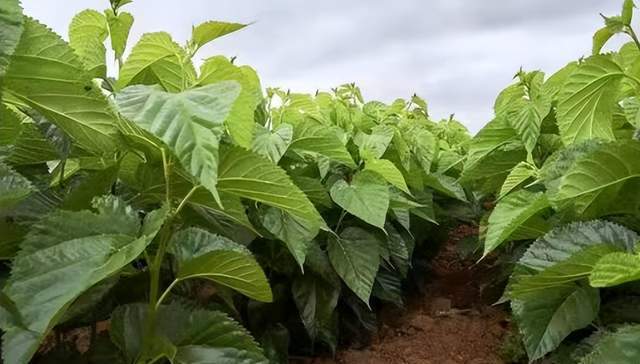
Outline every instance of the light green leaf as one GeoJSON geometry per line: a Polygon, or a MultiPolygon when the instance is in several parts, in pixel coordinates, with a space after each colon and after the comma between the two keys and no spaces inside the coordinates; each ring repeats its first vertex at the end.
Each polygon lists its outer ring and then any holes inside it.
{"type": "Polygon", "coordinates": [[[332,286],[326,282],[310,274],[297,277],[293,282],[291,288],[294,301],[307,332],[312,340],[319,338],[328,337],[332,337],[332,330],[334,314],[340,294],[340,289],[332,286]]]}
{"type": "Polygon", "coordinates": [[[626,118],[628,122],[636,128],[640,128],[640,99],[637,97],[630,97],[622,100],[622,105],[624,112],[626,118]]]}
{"type": "Polygon", "coordinates": [[[640,142],[630,140],[604,144],[592,151],[579,157],[573,164],[562,178],[556,194],[550,197],[552,203],[560,207],[571,206],[577,213],[595,216],[605,214],[611,210],[611,203],[625,185],[640,177],[640,160],[638,156],[640,152],[640,142]]]}
{"type": "Polygon", "coordinates": [[[130,85],[141,84],[149,85],[154,84],[160,85],[168,92],[179,92],[191,85],[195,79],[195,70],[184,49],[172,40],[169,34],[162,32],[144,34],[140,40],[133,48],[120,70],[119,77],[116,84],[116,90],[120,90],[130,85]]]}
{"type": "Polygon", "coordinates": [[[513,102],[510,107],[507,118],[510,125],[515,129],[528,152],[532,153],[537,143],[540,132],[542,121],[547,115],[551,108],[551,98],[546,95],[541,96],[530,100],[521,99],[513,102]]]}
{"type": "Polygon", "coordinates": [[[27,197],[33,192],[37,191],[28,179],[18,173],[5,164],[0,161],[0,211],[14,206],[27,197]]]}
{"type": "Polygon", "coordinates": [[[295,216],[306,220],[310,230],[315,231],[319,229],[322,218],[313,205],[299,188],[295,186],[284,170],[262,157],[238,147],[229,146],[221,149],[219,168],[218,186],[219,191],[231,194],[242,198],[246,198],[282,209],[295,216]]]}
{"type": "Polygon", "coordinates": [[[120,145],[119,134],[115,124],[115,117],[107,101],[92,81],[91,75],[84,71],[84,67],[71,48],[57,35],[36,21],[29,19],[25,19],[23,34],[5,78],[5,90],[21,102],[36,110],[48,120],[59,127],[81,147],[96,154],[113,153],[120,145]]]}
{"type": "Polygon", "coordinates": [[[631,26],[631,23],[633,14],[633,10],[635,6],[633,0],[624,0],[623,6],[621,14],[621,20],[623,24],[627,26],[631,26]]]}
{"type": "Polygon", "coordinates": [[[604,46],[616,33],[609,28],[605,26],[595,32],[593,36],[592,55],[598,55],[601,51],[604,46]]]}
{"type": "Polygon", "coordinates": [[[116,94],[116,103],[122,115],[133,121],[141,127],[161,139],[179,159],[183,167],[217,198],[216,182],[218,177],[218,145],[223,132],[223,123],[240,91],[240,87],[235,81],[225,81],[174,94],[163,91],[157,86],[138,85],[129,87],[116,94]]]}
{"type": "Polygon", "coordinates": [[[516,229],[530,219],[550,206],[544,193],[540,192],[532,192],[525,190],[519,190],[509,195],[497,203],[488,220],[488,226],[484,249],[484,256],[487,255],[507,240],[516,229]]]}
{"type": "Polygon", "coordinates": [[[368,159],[365,163],[365,170],[368,170],[377,173],[392,185],[405,192],[411,194],[402,174],[402,173],[391,161],[384,159],[368,159]]]}
{"type": "Polygon", "coordinates": [[[254,130],[257,124],[254,121],[254,113],[258,104],[262,101],[262,92],[259,79],[255,71],[247,66],[238,67],[234,65],[226,58],[222,56],[208,58],[201,67],[197,85],[207,85],[224,81],[235,81],[239,83],[241,87],[240,93],[232,108],[231,112],[225,120],[225,124],[231,136],[235,142],[243,148],[250,149],[252,141],[254,137],[254,130]]]}
{"type": "Polygon", "coordinates": [[[241,253],[234,251],[223,251],[217,250],[203,254],[183,263],[175,278],[180,282],[187,279],[200,278],[207,279],[217,283],[231,288],[253,299],[263,302],[271,302],[273,298],[269,284],[262,270],[256,261],[245,253],[241,253]]]}
{"type": "Polygon", "coordinates": [[[293,129],[291,125],[282,122],[275,130],[271,131],[261,125],[257,125],[256,131],[252,145],[252,151],[269,158],[273,163],[277,164],[280,159],[284,154],[291,143],[293,136],[293,129]]]}
{"type": "Polygon", "coordinates": [[[20,39],[20,36],[23,30],[23,20],[22,9],[19,0],[6,0],[0,7],[0,97],[2,93],[2,80],[3,78],[11,57],[20,39]]]}
{"type": "Polygon", "coordinates": [[[558,347],[561,342],[573,331],[586,327],[596,318],[599,308],[600,299],[597,289],[570,284],[555,287],[527,294],[520,299],[512,301],[512,308],[514,316],[524,340],[525,347],[530,361],[537,360],[558,347]]]}
{"type": "Polygon", "coordinates": [[[565,145],[585,140],[596,138],[607,140],[614,140],[612,126],[612,116],[613,110],[616,105],[619,85],[624,76],[623,70],[606,56],[592,56],[583,62],[567,79],[558,96],[558,103],[556,115],[561,137],[565,145]]]}
{"type": "Polygon", "coordinates": [[[380,262],[379,244],[375,236],[368,232],[358,227],[348,227],[340,234],[340,238],[331,236],[328,241],[328,254],[332,265],[338,274],[350,289],[364,302],[369,306],[369,299],[380,262]]]}
{"type": "Polygon", "coordinates": [[[591,286],[596,287],[610,287],[615,286],[640,279],[640,258],[639,256],[621,252],[608,254],[598,261],[589,278],[591,286]]]}
{"type": "Polygon", "coordinates": [[[106,49],[104,43],[109,33],[107,21],[104,15],[95,10],[87,9],[74,16],[69,26],[69,44],[80,58],[89,72],[96,77],[106,77],[107,68],[105,58],[106,49]]]}
{"type": "Polygon", "coordinates": [[[378,125],[372,128],[371,134],[367,134],[360,132],[354,137],[354,142],[359,148],[361,158],[365,160],[381,158],[391,142],[394,135],[394,130],[391,126],[383,125],[378,125]]]}
{"type": "Polygon", "coordinates": [[[537,170],[535,166],[523,161],[517,164],[509,174],[506,179],[501,188],[498,200],[503,198],[530,178],[536,176],[537,170]]]}
{"type": "Polygon", "coordinates": [[[294,133],[293,142],[288,149],[297,150],[304,152],[309,152],[318,154],[345,165],[351,168],[355,168],[356,166],[350,154],[342,142],[331,128],[308,121],[294,125],[294,133]]]}
{"type": "Polygon", "coordinates": [[[59,211],[50,215],[34,226],[22,245],[22,249],[14,261],[11,274],[4,291],[19,308],[25,327],[8,327],[3,338],[3,360],[9,364],[21,364],[27,362],[35,352],[40,342],[61,317],[66,308],[87,289],[121,269],[139,256],[154,237],[166,217],[167,209],[157,210],[148,215],[141,229],[135,211],[112,196],[97,201],[95,207],[99,213],[86,211],[76,212],[59,211]]]}
{"type": "Polygon", "coordinates": [[[632,252],[640,237],[633,231],[613,222],[598,220],[584,222],[576,222],[558,227],[536,240],[526,251],[518,263],[534,270],[541,271],[568,259],[582,250],[597,245],[608,244],[622,251],[632,252]]]}
{"type": "Polygon", "coordinates": [[[196,50],[208,43],[218,38],[241,29],[247,26],[247,24],[232,23],[216,21],[207,21],[194,27],[192,31],[191,43],[194,45],[196,50]]]}
{"type": "Polygon", "coordinates": [[[132,27],[134,20],[133,16],[127,12],[119,12],[116,16],[111,8],[104,11],[107,20],[111,43],[116,59],[118,59],[123,56],[127,43],[131,27],[132,27]]]}
{"type": "Polygon", "coordinates": [[[362,171],[354,175],[351,183],[341,179],[335,182],[330,190],[330,195],[335,202],[346,211],[368,223],[383,229],[390,200],[389,191],[385,181],[376,174],[368,171],[362,171]]]}
{"type": "Polygon", "coordinates": [[[604,334],[595,344],[592,352],[583,357],[579,364],[627,364],[640,362],[640,350],[638,343],[640,340],[640,325],[630,325],[619,328],[614,332],[604,334]]]}

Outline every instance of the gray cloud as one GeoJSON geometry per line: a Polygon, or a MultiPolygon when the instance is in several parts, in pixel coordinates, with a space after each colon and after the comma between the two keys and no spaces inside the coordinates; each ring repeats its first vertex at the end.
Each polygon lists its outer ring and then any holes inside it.
{"type": "MultiPolygon", "coordinates": [[[[387,101],[417,93],[426,98],[435,117],[446,117],[452,112],[472,130],[476,131],[492,117],[492,104],[497,93],[509,83],[518,68],[541,69],[550,73],[572,60],[589,53],[592,33],[602,24],[598,13],[613,14],[618,12],[621,1],[577,0],[512,0],[508,1],[438,0],[427,1],[415,0],[384,1],[380,0],[326,0],[314,2],[289,0],[194,0],[184,1],[136,0],[126,7],[136,18],[131,40],[136,41],[143,32],[166,30],[180,43],[188,39],[192,25],[210,19],[243,22],[257,21],[251,27],[219,40],[204,48],[197,56],[203,58],[217,54],[237,56],[239,63],[252,65],[260,73],[264,86],[278,86],[306,92],[329,88],[345,82],[356,82],[361,86],[365,97],[387,101]]],[[[66,0],[63,7],[59,2],[39,0],[22,0],[26,12],[66,36],[66,26],[75,13],[85,8],[104,9],[107,0],[66,0]]]]}

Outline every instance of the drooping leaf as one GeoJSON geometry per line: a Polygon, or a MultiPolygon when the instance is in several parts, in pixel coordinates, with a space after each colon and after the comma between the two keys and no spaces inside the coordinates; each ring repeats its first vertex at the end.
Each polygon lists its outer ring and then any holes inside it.
{"type": "Polygon", "coordinates": [[[623,364],[634,363],[640,361],[640,348],[637,346],[640,339],[640,325],[630,325],[621,327],[614,332],[604,334],[595,344],[592,352],[583,357],[579,364],[598,364],[602,363],[613,364],[623,364]]]}
{"type": "Polygon", "coordinates": [[[183,167],[189,172],[208,190],[217,198],[216,182],[218,177],[218,145],[223,132],[223,124],[240,92],[240,87],[235,81],[225,81],[177,93],[168,93],[155,86],[136,85],[127,88],[116,94],[116,102],[121,113],[141,127],[161,139],[179,159],[183,167]]]}
{"type": "Polygon", "coordinates": [[[561,136],[565,145],[585,140],[596,138],[607,140],[615,140],[611,124],[613,109],[616,105],[618,88],[624,74],[618,65],[605,56],[592,56],[579,66],[567,79],[558,96],[558,103],[556,115],[561,136]]]}
{"type": "Polygon", "coordinates": [[[592,55],[598,55],[601,51],[604,46],[616,33],[609,28],[605,26],[594,33],[592,43],[592,55]]]}
{"type": "Polygon", "coordinates": [[[463,188],[460,184],[455,178],[445,175],[435,173],[423,176],[423,181],[425,185],[430,187],[446,196],[457,199],[464,202],[467,202],[467,198],[465,192],[463,188]]]}
{"type": "Polygon", "coordinates": [[[192,31],[191,43],[194,45],[196,50],[208,43],[218,38],[241,29],[247,26],[246,24],[232,23],[216,21],[207,21],[194,27],[192,31]]]}
{"type": "Polygon", "coordinates": [[[637,157],[640,152],[640,142],[631,140],[604,144],[591,152],[583,155],[577,159],[562,178],[556,194],[551,196],[551,202],[558,206],[570,206],[579,213],[586,214],[590,216],[599,216],[612,209],[610,204],[625,185],[640,177],[640,161],[637,157]]]}
{"type": "Polygon", "coordinates": [[[48,216],[33,229],[22,244],[22,249],[14,261],[10,278],[3,292],[17,304],[23,319],[24,327],[8,327],[3,338],[3,358],[5,363],[13,364],[28,362],[42,340],[68,306],[83,292],[98,282],[116,272],[139,256],[158,231],[167,213],[167,209],[157,210],[148,215],[142,227],[132,209],[126,206],[119,200],[110,197],[96,201],[97,214],[89,211],[73,212],[61,211],[48,216]]]}
{"type": "Polygon", "coordinates": [[[223,81],[234,81],[239,83],[241,87],[239,96],[237,97],[228,116],[225,120],[225,124],[231,136],[235,142],[243,148],[250,149],[253,141],[255,128],[257,124],[254,121],[254,112],[262,100],[262,92],[259,78],[254,70],[247,66],[238,67],[234,65],[226,58],[222,56],[207,58],[201,67],[197,84],[202,86],[223,81]]]}
{"type": "Polygon", "coordinates": [[[512,308],[514,316],[524,340],[524,344],[530,361],[539,359],[559,346],[562,341],[572,332],[588,325],[594,320],[598,313],[600,300],[598,290],[588,287],[583,287],[573,284],[554,287],[526,294],[519,299],[512,301],[512,308]]]}
{"type": "Polygon", "coordinates": [[[286,243],[287,247],[302,269],[309,245],[318,232],[313,225],[310,226],[305,219],[298,218],[294,215],[290,214],[284,210],[269,206],[265,206],[260,212],[260,220],[264,228],[280,240],[286,243]]]}
{"type": "Polygon", "coordinates": [[[264,302],[272,302],[272,296],[271,289],[263,271],[253,257],[246,254],[235,251],[227,250],[214,250],[196,257],[183,263],[176,276],[176,280],[183,280],[197,278],[207,279],[217,283],[231,288],[253,299],[264,302]]]}
{"type": "Polygon", "coordinates": [[[341,179],[334,183],[330,190],[330,195],[335,202],[346,211],[368,223],[383,229],[389,204],[389,192],[386,183],[377,174],[367,171],[363,171],[356,174],[350,183],[341,179]]]}
{"type": "Polygon", "coordinates": [[[491,252],[507,240],[515,230],[529,219],[549,207],[548,201],[544,193],[540,192],[531,192],[527,190],[519,190],[507,196],[498,203],[489,218],[486,238],[484,248],[484,257],[491,252]]]}
{"type": "Polygon", "coordinates": [[[123,55],[126,48],[127,43],[131,27],[132,27],[134,20],[133,16],[127,12],[118,12],[117,16],[112,9],[105,10],[105,14],[108,26],[112,49],[113,49],[116,59],[120,59],[123,55]]]}
{"type": "Polygon", "coordinates": [[[303,323],[308,333],[312,340],[321,339],[324,337],[331,336],[332,325],[332,321],[340,293],[340,289],[332,286],[326,282],[310,274],[306,274],[295,279],[292,285],[292,295],[303,323]]]}
{"type": "Polygon", "coordinates": [[[375,236],[365,230],[355,227],[347,227],[340,235],[340,237],[331,237],[328,241],[328,254],[332,265],[345,283],[360,299],[368,305],[371,292],[380,261],[379,244],[375,236]]]}
{"type": "Polygon", "coordinates": [[[286,151],[292,140],[293,134],[293,129],[290,124],[282,123],[275,130],[271,131],[260,125],[257,125],[256,130],[256,134],[252,143],[252,151],[269,158],[273,163],[277,164],[286,151]]]}
{"type": "Polygon", "coordinates": [[[170,35],[164,32],[144,34],[140,40],[133,48],[120,70],[119,77],[116,84],[116,90],[120,90],[130,85],[142,84],[146,85],[157,84],[169,92],[176,92],[183,91],[195,81],[195,70],[184,50],[171,39],[170,35]]]}
{"type": "Polygon", "coordinates": [[[105,56],[106,50],[104,43],[109,33],[107,21],[104,15],[95,10],[87,9],[77,14],[72,20],[69,26],[69,44],[80,58],[89,72],[96,77],[106,77],[106,63],[105,56]]]}
{"type": "Polygon", "coordinates": [[[69,45],[64,42],[60,37],[36,21],[25,18],[23,33],[5,78],[5,90],[21,102],[36,110],[48,120],[59,127],[81,147],[96,154],[113,153],[120,144],[119,134],[115,124],[116,118],[103,95],[93,84],[91,75],[84,71],[84,67],[69,45]]]}
{"type": "Polygon", "coordinates": [[[217,235],[196,227],[191,227],[179,231],[172,236],[169,245],[168,250],[176,259],[178,266],[192,259],[213,251],[233,251],[250,256],[250,251],[244,246],[222,236],[217,235]]]}
{"type": "Polygon", "coordinates": [[[640,259],[637,255],[620,252],[616,252],[607,255],[601,258],[596,264],[589,278],[591,286],[596,287],[611,287],[640,279],[640,259]]]}

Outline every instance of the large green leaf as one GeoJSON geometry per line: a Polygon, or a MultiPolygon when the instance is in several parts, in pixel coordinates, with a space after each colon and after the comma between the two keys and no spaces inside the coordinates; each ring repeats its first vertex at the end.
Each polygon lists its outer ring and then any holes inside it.
{"type": "Polygon", "coordinates": [[[95,10],[87,9],[77,14],[72,20],[69,26],[69,44],[80,58],[89,72],[96,77],[106,77],[107,70],[105,57],[106,51],[104,43],[109,33],[107,20],[103,14],[95,10]]]}
{"type": "Polygon", "coordinates": [[[594,287],[611,287],[640,279],[640,258],[638,255],[619,252],[605,255],[597,262],[589,278],[590,284],[594,287]]]}
{"type": "Polygon", "coordinates": [[[213,251],[233,251],[251,256],[250,251],[244,246],[222,236],[217,235],[196,227],[191,227],[179,231],[172,236],[170,241],[168,250],[176,259],[178,266],[194,258],[213,251]]]}
{"type": "MultiPolygon", "coordinates": [[[[511,103],[507,116],[509,124],[515,129],[523,143],[527,151],[531,153],[535,147],[540,133],[540,128],[543,120],[547,115],[551,108],[551,98],[547,94],[533,95],[532,96],[530,91],[530,99],[520,99],[511,103]]],[[[538,73],[541,77],[545,76],[541,73],[538,73]]]]}
{"type": "Polygon", "coordinates": [[[119,145],[118,131],[115,124],[116,116],[112,113],[107,101],[92,81],[91,75],[85,71],[84,67],[71,48],[57,35],[39,23],[27,18],[24,24],[24,31],[15,52],[5,78],[5,92],[10,94],[14,99],[36,110],[51,122],[59,127],[81,147],[95,153],[113,153],[119,145]]]}
{"type": "Polygon", "coordinates": [[[376,174],[368,171],[363,171],[356,174],[350,183],[341,179],[334,183],[330,190],[330,194],[333,200],[341,207],[348,212],[368,223],[384,230],[385,221],[390,199],[388,187],[385,181],[376,174]]]}
{"type": "Polygon", "coordinates": [[[488,226],[484,248],[484,257],[503,243],[522,225],[528,220],[550,206],[544,193],[540,192],[531,192],[527,190],[519,190],[507,196],[498,203],[488,219],[488,226]]]}
{"type": "Polygon", "coordinates": [[[322,218],[313,205],[299,188],[295,186],[285,171],[265,158],[238,147],[229,146],[221,149],[219,169],[218,190],[227,193],[243,198],[247,198],[271,206],[279,208],[286,211],[292,215],[306,220],[310,231],[319,231],[322,218]]]}
{"type": "Polygon", "coordinates": [[[640,347],[637,345],[640,340],[640,325],[632,325],[619,328],[614,333],[607,333],[600,337],[594,346],[592,352],[583,357],[579,364],[627,364],[640,362],[640,347]]]}
{"type": "Polygon", "coordinates": [[[584,140],[599,138],[607,140],[614,140],[612,125],[612,114],[617,101],[618,88],[624,76],[623,70],[607,56],[597,56],[586,59],[568,78],[558,95],[558,103],[556,117],[563,142],[567,145],[584,140]]]}
{"type": "Polygon", "coordinates": [[[268,282],[261,268],[252,256],[232,250],[214,250],[198,256],[190,260],[183,262],[176,276],[176,280],[181,281],[196,278],[200,278],[207,279],[222,285],[227,286],[253,299],[264,302],[272,302],[272,293],[268,282]]]}
{"type": "Polygon", "coordinates": [[[192,33],[191,42],[195,48],[195,51],[206,44],[218,38],[241,29],[247,26],[246,24],[233,23],[216,21],[208,21],[198,25],[193,28],[192,33]]]}
{"type": "Polygon", "coordinates": [[[116,84],[116,89],[120,90],[129,85],[140,84],[159,84],[168,92],[180,92],[192,84],[195,79],[195,70],[183,48],[172,40],[169,34],[162,32],[144,34],[140,40],[133,48],[120,70],[119,77],[116,84]]]}
{"type": "Polygon", "coordinates": [[[293,150],[318,154],[326,157],[333,161],[340,163],[355,169],[356,166],[351,156],[342,142],[331,128],[309,121],[298,124],[294,125],[294,133],[293,140],[289,148],[293,150]]]}
{"type": "Polygon", "coordinates": [[[587,222],[576,222],[558,227],[548,233],[531,244],[518,263],[534,270],[541,271],[568,259],[585,248],[603,244],[608,244],[622,251],[632,252],[640,237],[633,231],[613,222],[596,220],[587,222]]]}
{"type": "Polygon", "coordinates": [[[216,56],[206,60],[201,67],[197,85],[207,85],[224,81],[235,81],[239,83],[241,87],[239,96],[234,103],[230,113],[225,120],[225,124],[233,140],[239,145],[247,149],[251,148],[255,128],[257,124],[254,121],[254,113],[258,105],[262,100],[262,92],[259,79],[255,71],[251,68],[247,66],[238,67],[234,65],[226,58],[222,56],[216,56]]]}
{"type": "Polygon", "coordinates": [[[116,15],[111,8],[104,11],[105,13],[112,47],[116,59],[120,59],[123,55],[126,48],[127,42],[131,28],[133,24],[134,20],[133,16],[127,12],[120,12],[116,15]]]}
{"type": "Polygon", "coordinates": [[[561,180],[556,194],[551,196],[551,202],[560,207],[569,206],[576,211],[591,216],[598,216],[609,213],[619,207],[610,205],[626,184],[635,182],[640,175],[640,142],[629,140],[630,141],[608,143],[578,158],[569,169],[561,180]]]}
{"type": "Polygon", "coordinates": [[[264,206],[260,211],[260,220],[263,227],[280,240],[286,243],[287,247],[302,269],[309,245],[318,232],[314,225],[307,224],[307,221],[289,213],[284,210],[269,206],[264,206]]]}
{"type": "Polygon", "coordinates": [[[499,194],[498,199],[501,199],[507,195],[521,185],[526,181],[532,177],[536,176],[537,171],[535,166],[523,161],[516,165],[507,177],[502,186],[499,194]]]}
{"type": "Polygon", "coordinates": [[[6,0],[0,7],[0,97],[2,94],[2,90],[3,78],[11,57],[17,45],[23,30],[22,24],[23,20],[22,9],[18,0],[6,0]]]}
{"type": "Polygon", "coordinates": [[[10,277],[4,290],[7,295],[18,306],[25,327],[6,327],[3,339],[3,360],[9,364],[21,364],[27,362],[35,352],[40,342],[61,317],[66,308],[87,289],[118,271],[139,256],[154,237],[161,226],[167,213],[166,209],[157,210],[148,215],[141,227],[135,211],[114,197],[108,197],[96,201],[97,214],[89,211],[71,212],[59,211],[50,215],[34,226],[22,245],[22,249],[14,261],[10,277]]]}
{"type": "Polygon", "coordinates": [[[292,285],[292,295],[303,323],[310,337],[314,340],[318,338],[328,337],[332,337],[332,330],[334,314],[340,294],[340,289],[329,284],[311,274],[306,274],[295,279],[292,285]]]}
{"type": "Polygon", "coordinates": [[[256,131],[254,139],[252,143],[252,151],[269,158],[272,162],[277,164],[286,151],[292,140],[293,134],[293,129],[291,125],[283,123],[273,130],[270,130],[260,125],[256,125],[256,131]]]}
{"type": "Polygon", "coordinates": [[[30,195],[31,193],[36,191],[36,189],[29,180],[12,169],[8,166],[1,162],[0,163],[0,211],[12,207],[30,195]]]}
{"type": "Polygon", "coordinates": [[[391,126],[383,125],[379,125],[372,128],[371,134],[366,134],[362,132],[359,133],[355,136],[354,141],[359,148],[360,157],[365,160],[376,159],[382,157],[392,140],[394,135],[394,130],[391,126]]]}
{"type": "Polygon", "coordinates": [[[584,287],[574,284],[567,284],[529,293],[516,300],[512,301],[512,309],[516,321],[524,338],[524,343],[530,361],[537,360],[556,348],[572,332],[587,326],[596,318],[599,308],[599,297],[598,290],[590,287],[584,287]]]}
{"type": "Polygon", "coordinates": [[[388,182],[392,185],[405,192],[410,194],[410,192],[401,171],[390,161],[385,159],[368,159],[365,163],[365,169],[376,173],[383,177],[388,182]]]}
{"type": "Polygon", "coordinates": [[[116,102],[120,111],[123,115],[162,140],[176,155],[184,168],[196,178],[208,190],[217,198],[216,182],[218,177],[218,145],[223,133],[223,124],[240,92],[240,85],[233,81],[225,81],[177,93],[167,93],[157,86],[136,85],[127,88],[116,94],[116,102]]]}
{"type": "Polygon", "coordinates": [[[328,253],[331,263],[335,270],[350,289],[363,301],[368,305],[370,296],[380,261],[379,247],[379,243],[374,235],[358,227],[348,227],[341,233],[339,237],[330,237],[328,241],[328,253]]]}

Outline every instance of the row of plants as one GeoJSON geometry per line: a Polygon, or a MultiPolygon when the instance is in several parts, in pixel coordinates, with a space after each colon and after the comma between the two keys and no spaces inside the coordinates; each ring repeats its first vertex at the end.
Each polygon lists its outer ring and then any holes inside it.
{"type": "Polygon", "coordinates": [[[518,72],[514,83],[500,93],[495,103],[495,117],[471,140],[461,179],[481,195],[496,196],[497,205],[483,223],[484,257],[499,249],[518,258],[501,302],[509,302],[530,361],[540,359],[553,352],[549,360],[558,363],[635,363],[640,361],[640,329],[638,313],[640,269],[638,250],[640,223],[640,143],[638,139],[640,124],[640,44],[631,24],[634,6],[633,0],[626,0],[620,16],[604,17],[605,26],[594,34],[592,56],[570,63],[548,78],[540,71],[518,72]],[[631,40],[614,52],[602,52],[603,47],[616,33],[628,36],[631,40]]]}
{"type": "Polygon", "coordinates": [[[289,346],[302,355],[335,348],[341,337],[376,328],[371,307],[379,302],[403,303],[403,285],[412,267],[412,256],[422,232],[452,214],[447,207],[465,208],[472,196],[459,183],[470,137],[466,129],[453,119],[431,122],[425,101],[417,96],[391,103],[365,102],[355,84],[312,95],[268,89],[265,95],[256,71],[224,56],[207,57],[197,71],[193,59],[204,44],[244,28],[244,24],[210,21],[194,26],[190,40],[181,46],[165,32],[147,33],[127,52],[129,33],[135,18],[122,9],[131,0],[112,0],[105,11],[85,10],[71,20],[68,43],[44,25],[22,13],[18,0],[6,0],[0,7],[0,256],[4,264],[0,308],[3,363],[14,364],[31,362],[152,363],[246,363],[287,362],[289,346]],[[90,346],[79,352],[63,338],[66,330],[85,326],[92,327],[90,346]],[[108,75],[107,44],[118,66],[116,79],[108,75]],[[97,322],[108,322],[108,338],[96,331],[97,322]]]}

